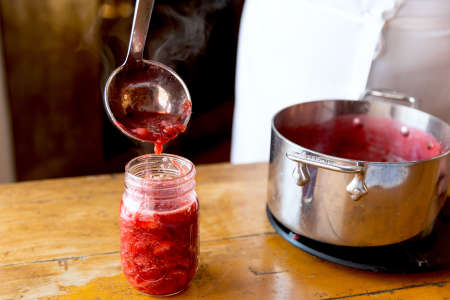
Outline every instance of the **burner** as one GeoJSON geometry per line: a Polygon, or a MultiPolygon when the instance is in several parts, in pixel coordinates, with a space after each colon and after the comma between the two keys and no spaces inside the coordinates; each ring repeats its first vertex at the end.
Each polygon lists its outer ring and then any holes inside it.
{"type": "Polygon", "coordinates": [[[436,222],[433,232],[426,238],[416,241],[409,241],[393,245],[373,247],[356,247],[338,246],[316,241],[297,234],[291,231],[275,219],[267,206],[267,215],[270,222],[276,231],[285,239],[295,246],[313,255],[331,262],[358,269],[377,272],[394,273],[408,273],[433,271],[450,267],[450,240],[448,237],[450,233],[450,216],[448,213],[449,209],[444,209],[436,222]]]}

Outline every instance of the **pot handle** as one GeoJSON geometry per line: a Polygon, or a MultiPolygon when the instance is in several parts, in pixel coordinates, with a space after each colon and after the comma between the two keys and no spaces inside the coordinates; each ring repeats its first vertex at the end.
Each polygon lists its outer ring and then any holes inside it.
{"type": "Polygon", "coordinates": [[[306,185],[310,180],[310,176],[307,165],[311,165],[317,167],[338,172],[355,174],[352,181],[347,185],[346,190],[350,195],[351,198],[355,201],[359,200],[364,195],[368,193],[368,190],[364,182],[365,167],[362,163],[350,164],[344,164],[340,161],[331,159],[327,157],[306,151],[296,152],[285,153],[288,159],[297,163],[297,167],[294,171],[293,175],[296,180],[297,185],[302,186],[306,185]]]}
{"type": "Polygon", "coordinates": [[[360,100],[361,100],[369,96],[377,97],[383,99],[384,101],[388,100],[395,100],[395,101],[404,103],[409,106],[414,108],[418,108],[419,107],[419,103],[418,99],[411,96],[406,95],[396,91],[385,89],[368,89],[360,96],[360,100]]]}

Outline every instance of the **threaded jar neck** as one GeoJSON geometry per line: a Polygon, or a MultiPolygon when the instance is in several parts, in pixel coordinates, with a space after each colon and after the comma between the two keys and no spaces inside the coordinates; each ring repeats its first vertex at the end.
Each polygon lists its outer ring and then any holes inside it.
{"type": "Polygon", "coordinates": [[[158,200],[169,200],[180,196],[192,191],[195,187],[195,167],[192,162],[187,159],[180,156],[168,154],[154,155],[156,154],[146,154],[133,159],[125,166],[125,186],[126,192],[136,197],[143,197],[147,199],[158,200]]]}

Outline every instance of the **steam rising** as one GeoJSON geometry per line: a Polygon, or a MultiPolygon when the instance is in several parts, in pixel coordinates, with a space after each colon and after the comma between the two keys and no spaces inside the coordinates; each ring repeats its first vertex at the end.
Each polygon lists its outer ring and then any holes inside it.
{"type": "Polygon", "coordinates": [[[207,42],[210,31],[210,26],[207,21],[208,16],[214,12],[225,7],[229,0],[196,0],[194,1],[175,1],[177,5],[163,3],[155,7],[155,12],[156,16],[161,23],[156,30],[150,29],[150,35],[147,42],[148,48],[148,56],[155,60],[172,66],[181,61],[188,61],[202,52],[207,42]]]}
{"type": "MultiPolygon", "coordinates": [[[[158,61],[174,68],[181,62],[185,64],[193,63],[198,55],[205,49],[211,29],[214,13],[225,7],[231,0],[161,0],[156,2],[151,20],[144,58],[158,61]]],[[[97,21],[91,27],[96,29],[101,28],[100,24],[106,21],[109,25],[100,34],[103,40],[100,57],[102,62],[103,72],[101,87],[102,91],[105,83],[110,73],[124,61],[130,35],[132,16],[125,12],[132,12],[134,0],[119,3],[117,7],[108,2],[99,9],[97,21]],[[129,8],[124,7],[128,4],[129,8]]],[[[91,43],[94,36],[90,30],[84,38],[84,44],[91,43]]]]}

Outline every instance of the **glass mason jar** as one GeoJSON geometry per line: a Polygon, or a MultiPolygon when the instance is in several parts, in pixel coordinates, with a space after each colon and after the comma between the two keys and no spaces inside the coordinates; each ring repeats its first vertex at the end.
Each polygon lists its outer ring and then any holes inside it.
{"type": "Polygon", "coordinates": [[[122,269],[127,279],[133,287],[142,292],[152,295],[171,295],[176,294],[186,289],[192,280],[196,272],[198,264],[198,218],[199,204],[195,190],[195,168],[192,162],[182,157],[168,154],[156,155],[151,154],[136,157],[125,166],[125,190],[121,203],[120,220],[121,256],[122,269]]]}

